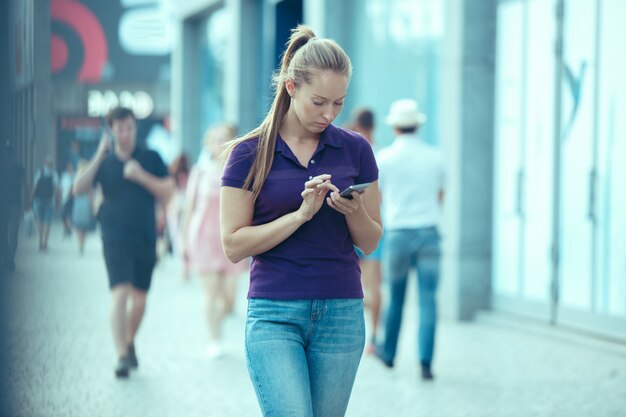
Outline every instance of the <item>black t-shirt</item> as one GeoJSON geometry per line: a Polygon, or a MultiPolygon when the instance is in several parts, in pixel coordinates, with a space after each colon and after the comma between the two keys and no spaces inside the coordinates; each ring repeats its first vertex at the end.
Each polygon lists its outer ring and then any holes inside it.
{"type": "MultiPolygon", "coordinates": [[[[123,177],[124,162],[119,160],[112,152],[101,164],[95,177],[94,183],[100,183],[104,198],[98,214],[98,218],[101,224],[102,238],[105,243],[118,243],[131,244],[142,243],[153,244],[156,240],[155,198],[147,189],[123,177]]],[[[158,153],[150,150],[136,148],[132,156],[146,171],[157,177],[168,177],[168,170],[158,153]]]]}

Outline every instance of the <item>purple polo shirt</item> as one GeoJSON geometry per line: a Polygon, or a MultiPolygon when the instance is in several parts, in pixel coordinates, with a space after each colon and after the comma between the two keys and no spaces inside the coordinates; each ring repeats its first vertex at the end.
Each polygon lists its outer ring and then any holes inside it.
{"type": "MultiPolygon", "coordinates": [[[[252,258],[248,298],[293,299],[363,298],[359,264],[344,215],[331,208],[324,202],[319,212],[284,241],[273,248],[252,258]]],[[[302,203],[301,193],[304,189],[304,183],[314,176],[331,173],[331,181],[341,190],[350,185],[366,182],[372,182],[378,180],[378,169],[371,146],[363,137],[353,132],[330,125],[322,134],[318,146],[307,167],[302,166],[286,143],[278,136],[273,164],[254,206],[253,226],[268,223],[286,214],[296,211],[302,203]]],[[[253,161],[258,140],[254,139],[239,144],[230,155],[222,177],[222,186],[242,188],[253,161]]]]}

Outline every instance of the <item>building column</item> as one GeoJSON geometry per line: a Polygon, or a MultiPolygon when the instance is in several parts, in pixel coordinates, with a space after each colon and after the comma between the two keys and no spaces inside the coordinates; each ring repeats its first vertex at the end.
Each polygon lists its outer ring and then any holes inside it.
{"type": "Polygon", "coordinates": [[[442,291],[442,298],[453,302],[441,306],[441,311],[461,320],[471,320],[478,310],[490,307],[491,283],[493,164],[494,129],[495,47],[497,0],[448,0],[445,5],[447,29],[442,58],[441,121],[440,131],[449,169],[447,179],[447,189],[442,230],[444,255],[442,291]]]}
{"type": "Polygon", "coordinates": [[[33,119],[29,124],[33,128],[29,128],[25,139],[34,143],[34,166],[36,170],[42,166],[47,155],[55,156],[56,134],[56,129],[52,103],[51,61],[50,56],[51,23],[50,0],[37,0],[33,9],[34,30],[33,51],[34,95],[33,102],[33,119]]]}

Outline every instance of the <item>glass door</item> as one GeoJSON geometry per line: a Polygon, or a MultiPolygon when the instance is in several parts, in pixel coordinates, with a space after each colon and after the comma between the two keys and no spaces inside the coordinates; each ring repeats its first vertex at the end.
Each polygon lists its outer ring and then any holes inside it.
{"type": "Polygon", "coordinates": [[[563,71],[561,106],[561,181],[560,228],[561,234],[559,286],[560,290],[559,305],[584,310],[591,310],[592,302],[593,261],[592,257],[593,249],[594,218],[592,205],[595,162],[594,112],[596,65],[595,56],[595,0],[570,0],[566,2],[564,18],[564,38],[563,71]]]}
{"type": "Polygon", "coordinates": [[[495,308],[626,340],[626,180],[626,119],[620,116],[626,113],[626,55],[617,53],[626,37],[626,2],[618,0],[563,0],[563,59],[558,68],[554,50],[558,27],[557,0],[520,0],[501,2],[498,7],[494,185],[493,303],[495,308]],[[555,142],[555,108],[560,108],[559,136],[555,142]],[[556,69],[561,71],[560,85],[555,84],[556,69]],[[553,261],[552,252],[554,242],[559,244],[553,261]],[[555,285],[553,290],[553,268],[557,268],[555,285]],[[560,96],[555,96],[556,86],[560,87],[560,96]]]}
{"type": "Polygon", "coordinates": [[[521,189],[524,146],[522,139],[523,43],[524,8],[522,2],[512,2],[501,5],[498,10],[498,30],[497,53],[495,136],[496,142],[494,153],[494,234],[493,250],[494,293],[505,298],[494,298],[494,303],[500,302],[503,308],[509,305],[506,298],[514,298],[519,295],[521,287],[521,268],[523,261],[520,242],[522,226],[521,189]]]}

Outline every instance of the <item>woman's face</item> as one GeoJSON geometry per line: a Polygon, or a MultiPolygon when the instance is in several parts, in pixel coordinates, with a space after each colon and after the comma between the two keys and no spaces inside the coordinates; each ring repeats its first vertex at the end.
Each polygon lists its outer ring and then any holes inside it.
{"type": "Polygon", "coordinates": [[[286,86],[288,92],[293,98],[291,105],[303,127],[312,132],[318,133],[323,131],[335,119],[342,109],[348,85],[348,79],[346,76],[333,71],[326,70],[324,71],[319,71],[312,78],[309,84],[305,83],[296,87],[291,79],[287,79],[286,86]]]}

